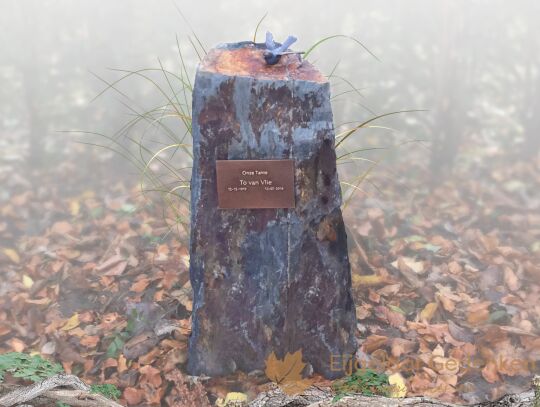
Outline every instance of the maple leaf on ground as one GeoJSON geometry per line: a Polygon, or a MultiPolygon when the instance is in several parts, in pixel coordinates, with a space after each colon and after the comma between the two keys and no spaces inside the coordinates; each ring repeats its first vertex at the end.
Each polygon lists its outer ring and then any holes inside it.
{"type": "Polygon", "coordinates": [[[266,365],[265,373],[267,377],[278,385],[286,394],[291,395],[297,394],[308,388],[311,384],[311,380],[302,378],[302,372],[306,365],[302,360],[302,351],[299,350],[292,354],[286,353],[284,360],[279,360],[274,352],[271,353],[265,361],[266,365]]]}

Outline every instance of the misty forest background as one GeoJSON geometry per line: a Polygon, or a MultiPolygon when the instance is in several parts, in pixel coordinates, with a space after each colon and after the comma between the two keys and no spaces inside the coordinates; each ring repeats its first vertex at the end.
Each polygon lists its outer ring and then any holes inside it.
{"type": "Polygon", "coordinates": [[[322,43],[308,57],[325,75],[330,75],[337,135],[377,115],[406,110],[424,110],[386,116],[351,134],[338,152],[358,318],[361,356],[371,361],[381,350],[398,359],[414,355],[427,363],[418,371],[405,371],[395,364],[389,370],[402,372],[409,393],[471,403],[526,389],[540,356],[540,24],[540,4],[533,0],[460,0],[312,1],[308,2],[238,0],[200,2],[124,0],[101,2],[62,0],[3,0],[0,6],[0,248],[0,352],[38,352],[89,381],[115,383],[122,391],[121,401],[133,405],[165,401],[170,405],[203,405],[235,389],[254,397],[268,380],[239,375],[194,385],[183,375],[191,305],[187,266],[189,151],[167,150],[149,164],[150,179],[144,168],[157,150],[185,138],[187,123],[170,112],[174,93],[185,96],[178,80],[162,72],[189,73],[192,81],[200,54],[217,43],[251,40],[258,21],[267,13],[259,28],[259,42],[270,29],[278,40],[294,33],[299,39],[294,49],[305,50],[321,39],[338,33],[354,36],[380,59],[375,59],[353,40],[338,37],[322,43]],[[479,356],[483,361],[478,369],[440,370],[427,367],[429,357],[460,360],[479,356]],[[131,341],[154,328],[149,320],[180,324],[180,331],[144,342],[131,341]],[[492,362],[499,355],[528,362],[512,369],[492,362]],[[129,321],[133,308],[146,318],[129,321]],[[135,165],[113,149],[135,158],[135,165]],[[138,72],[117,83],[128,72],[138,72]]]}

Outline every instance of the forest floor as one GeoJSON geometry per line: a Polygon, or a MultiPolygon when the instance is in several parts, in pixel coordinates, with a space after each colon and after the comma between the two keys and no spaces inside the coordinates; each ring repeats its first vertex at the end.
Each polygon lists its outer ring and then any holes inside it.
{"type": "MultiPolygon", "coordinates": [[[[379,189],[357,199],[343,211],[348,228],[354,291],[358,317],[359,359],[363,365],[391,373],[400,372],[405,380],[408,396],[423,395],[452,402],[471,403],[527,389],[540,361],[540,160],[523,162],[496,155],[460,167],[451,179],[429,189],[426,172],[416,164],[407,164],[397,171],[401,176],[387,177],[375,171],[372,179],[379,189]]],[[[105,169],[85,167],[81,169],[75,157],[43,172],[24,172],[17,162],[0,162],[0,352],[34,352],[61,363],[66,371],[76,374],[88,383],[113,383],[122,390],[121,404],[142,405],[203,406],[232,391],[244,392],[251,398],[268,388],[267,379],[261,373],[195,381],[184,373],[192,303],[188,269],[189,258],[187,230],[180,225],[169,227],[172,221],[157,203],[141,195],[137,186],[111,181],[105,169]]]]}

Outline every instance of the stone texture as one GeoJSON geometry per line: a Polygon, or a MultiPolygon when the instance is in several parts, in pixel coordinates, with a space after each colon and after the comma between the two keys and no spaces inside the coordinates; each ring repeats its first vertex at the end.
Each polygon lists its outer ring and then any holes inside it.
{"type": "Polygon", "coordinates": [[[191,374],[223,375],[238,369],[246,372],[264,368],[267,356],[274,350],[279,358],[300,349],[313,370],[329,378],[342,375],[330,369],[330,355],[352,354],[356,346],[354,336],[356,325],[355,309],[350,290],[351,282],[346,235],[340,208],[341,200],[334,147],[334,134],[329,85],[325,78],[308,62],[300,63],[296,55],[283,56],[278,65],[265,66],[260,46],[252,43],[221,45],[209,52],[197,71],[193,99],[193,140],[194,162],[191,186],[191,211],[190,273],[194,296],[193,327],[189,345],[188,368],[191,374]],[[217,209],[215,160],[236,159],[286,159],[295,159],[295,189],[296,207],[292,209],[217,209]]]}

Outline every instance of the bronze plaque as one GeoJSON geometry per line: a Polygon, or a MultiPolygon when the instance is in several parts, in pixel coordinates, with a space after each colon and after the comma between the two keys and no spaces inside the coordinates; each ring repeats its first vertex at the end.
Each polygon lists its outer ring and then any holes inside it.
{"type": "Polygon", "coordinates": [[[282,160],[216,160],[218,207],[224,209],[257,208],[293,208],[295,204],[294,173],[294,161],[289,159],[282,160]]]}

